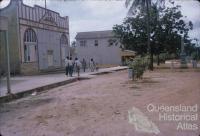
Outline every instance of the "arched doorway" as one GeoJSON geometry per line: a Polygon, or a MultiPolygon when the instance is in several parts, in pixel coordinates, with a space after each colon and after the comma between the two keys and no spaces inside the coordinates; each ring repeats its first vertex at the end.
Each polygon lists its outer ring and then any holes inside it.
{"type": "Polygon", "coordinates": [[[35,33],[33,29],[29,28],[25,31],[24,36],[24,62],[36,62],[37,60],[37,38],[35,33]]]}
{"type": "Polygon", "coordinates": [[[67,55],[67,50],[68,40],[66,35],[64,34],[62,34],[60,39],[60,43],[61,55],[61,66],[64,66],[64,61],[66,57],[68,54],[67,55]]]}

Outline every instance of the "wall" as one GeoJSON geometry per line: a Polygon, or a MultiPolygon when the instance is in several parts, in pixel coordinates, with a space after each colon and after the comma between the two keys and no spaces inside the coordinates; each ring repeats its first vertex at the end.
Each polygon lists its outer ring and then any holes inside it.
{"type": "Polygon", "coordinates": [[[86,39],[86,47],[84,47],[80,46],[80,39],[77,39],[77,55],[80,60],[82,60],[84,57],[88,63],[91,58],[92,58],[99,64],[105,64],[120,65],[121,63],[120,49],[121,50],[119,47],[120,46],[119,42],[117,46],[113,45],[114,46],[107,46],[109,45],[108,40],[111,38],[103,38],[101,39],[97,39],[98,41],[98,46],[95,46],[94,44],[96,39],[86,39]]]}
{"type": "Polygon", "coordinates": [[[6,72],[6,51],[5,47],[6,43],[5,37],[6,35],[4,34],[6,33],[0,30],[0,75],[6,72]]]}
{"type": "MultiPolygon", "coordinates": [[[[18,36],[18,32],[17,27],[18,27],[17,20],[17,7],[15,1],[13,1],[11,5],[11,3],[6,7],[5,8],[0,10],[0,16],[4,16],[8,18],[8,38],[9,36],[8,42],[10,50],[10,63],[11,73],[17,74],[15,73],[20,73],[20,57],[18,36]]],[[[1,42],[0,45],[1,43],[0,47],[2,48],[0,53],[1,53],[2,58],[1,59],[1,66],[4,70],[5,72],[5,68],[6,68],[4,64],[5,64],[5,57],[6,56],[2,55],[5,50],[5,46],[4,43],[6,42],[1,42]]]]}
{"type": "MultiPolygon", "coordinates": [[[[8,33],[9,37],[10,54],[11,64],[11,71],[16,73],[23,72],[21,73],[34,72],[40,70],[47,69],[49,68],[47,62],[47,54],[48,50],[53,50],[53,68],[63,67],[65,65],[61,61],[61,57],[60,38],[62,34],[66,35],[68,39],[68,44],[66,45],[65,52],[67,56],[69,53],[69,22],[68,17],[61,17],[60,14],[51,10],[38,6],[31,7],[23,4],[22,0],[11,0],[11,3],[5,8],[0,10],[0,15],[8,17],[9,27],[8,33]],[[38,55],[38,59],[36,62],[28,63],[24,63],[24,33],[27,28],[32,28],[35,32],[37,36],[38,55]]],[[[3,45],[4,43],[3,39],[1,43],[0,58],[1,61],[0,66],[5,69],[4,66],[5,62],[3,45]]]]}
{"type": "Polygon", "coordinates": [[[30,71],[30,69],[34,70],[42,70],[59,68],[64,66],[65,65],[61,61],[61,52],[60,39],[61,35],[64,34],[66,35],[68,39],[68,43],[65,48],[65,55],[69,54],[69,22],[68,17],[61,17],[58,13],[53,11],[36,5],[36,6],[32,7],[25,5],[21,2],[19,0],[19,10],[18,8],[19,13],[20,33],[20,37],[21,45],[20,43],[21,53],[21,60],[23,67],[21,68],[26,71],[30,71]],[[30,28],[34,30],[36,34],[37,38],[37,46],[38,58],[37,62],[33,63],[30,63],[24,62],[24,40],[23,42],[24,32],[29,28],[30,28]],[[53,66],[49,67],[48,64],[48,51],[53,51],[53,66]],[[25,70],[26,66],[28,70],[25,70]],[[48,18],[50,20],[45,20],[48,18]]]}

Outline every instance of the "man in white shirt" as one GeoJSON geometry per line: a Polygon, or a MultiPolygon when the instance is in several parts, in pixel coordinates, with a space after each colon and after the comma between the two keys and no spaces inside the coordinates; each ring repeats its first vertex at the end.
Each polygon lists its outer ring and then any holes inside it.
{"type": "Polygon", "coordinates": [[[78,79],[80,75],[80,73],[81,63],[78,58],[75,58],[75,68],[78,75],[78,79]]]}
{"type": "Polygon", "coordinates": [[[91,71],[92,72],[94,72],[95,67],[95,63],[92,57],[89,64],[91,71]]]}

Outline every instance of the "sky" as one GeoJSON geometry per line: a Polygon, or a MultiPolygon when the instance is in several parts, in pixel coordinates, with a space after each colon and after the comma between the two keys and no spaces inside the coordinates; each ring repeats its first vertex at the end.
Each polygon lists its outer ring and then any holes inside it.
{"type": "MultiPolygon", "coordinates": [[[[61,16],[69,16],[70,41],[72,42],[77,32],[92,31],[108,30],[112,30],[112,27],[116,24],[121,24],[126,16],[128,11],[124,3],[126,2],[123,0],[47,0],[47,8],[48,8],[55,11],[60,13],[61,16]]],[[[187,16],[188,20],[192,21],[194,25],[194,30],[193,30],[189,33],[192,38],[198,38],[200,41],[200,3],[194,0],[175,0],[175,4],[176,3],[182,6],[181,10],[183,15],[187,16]]],[[[44,7],[45,3],[44,0],[23,0],[24,3],[28,5],[33,6],[34,4],[39,5],[44,7]]],[[[9,3],[9,0],[2,0],[5,2],[0,4],[0,7],[2,7],[9,3]]]]}

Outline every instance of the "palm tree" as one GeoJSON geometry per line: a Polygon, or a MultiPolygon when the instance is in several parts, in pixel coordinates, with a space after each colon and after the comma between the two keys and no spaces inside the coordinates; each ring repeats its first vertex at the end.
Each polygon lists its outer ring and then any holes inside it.
{"type": "MultiPolygon", "coordinates": [[[[134,13],[138,7],[145,9],[147,10],[145,10],[147,14],[147,49],[148,47],[147,51],[149,56],[150,56],[150,60],[149,69],[152,70],[153,70],[153,54],[152,49],[150,45],[150,14],[151,2],[152,4],[151,0],[127,0],[125,1],[125,5],[126,7],[130,6],[128,13],[130,15],[134,14],[134,13]]],[[[164,4],[165,0],[156,0],[156,2],[157,6],[162,7],[164,4]]]]}

